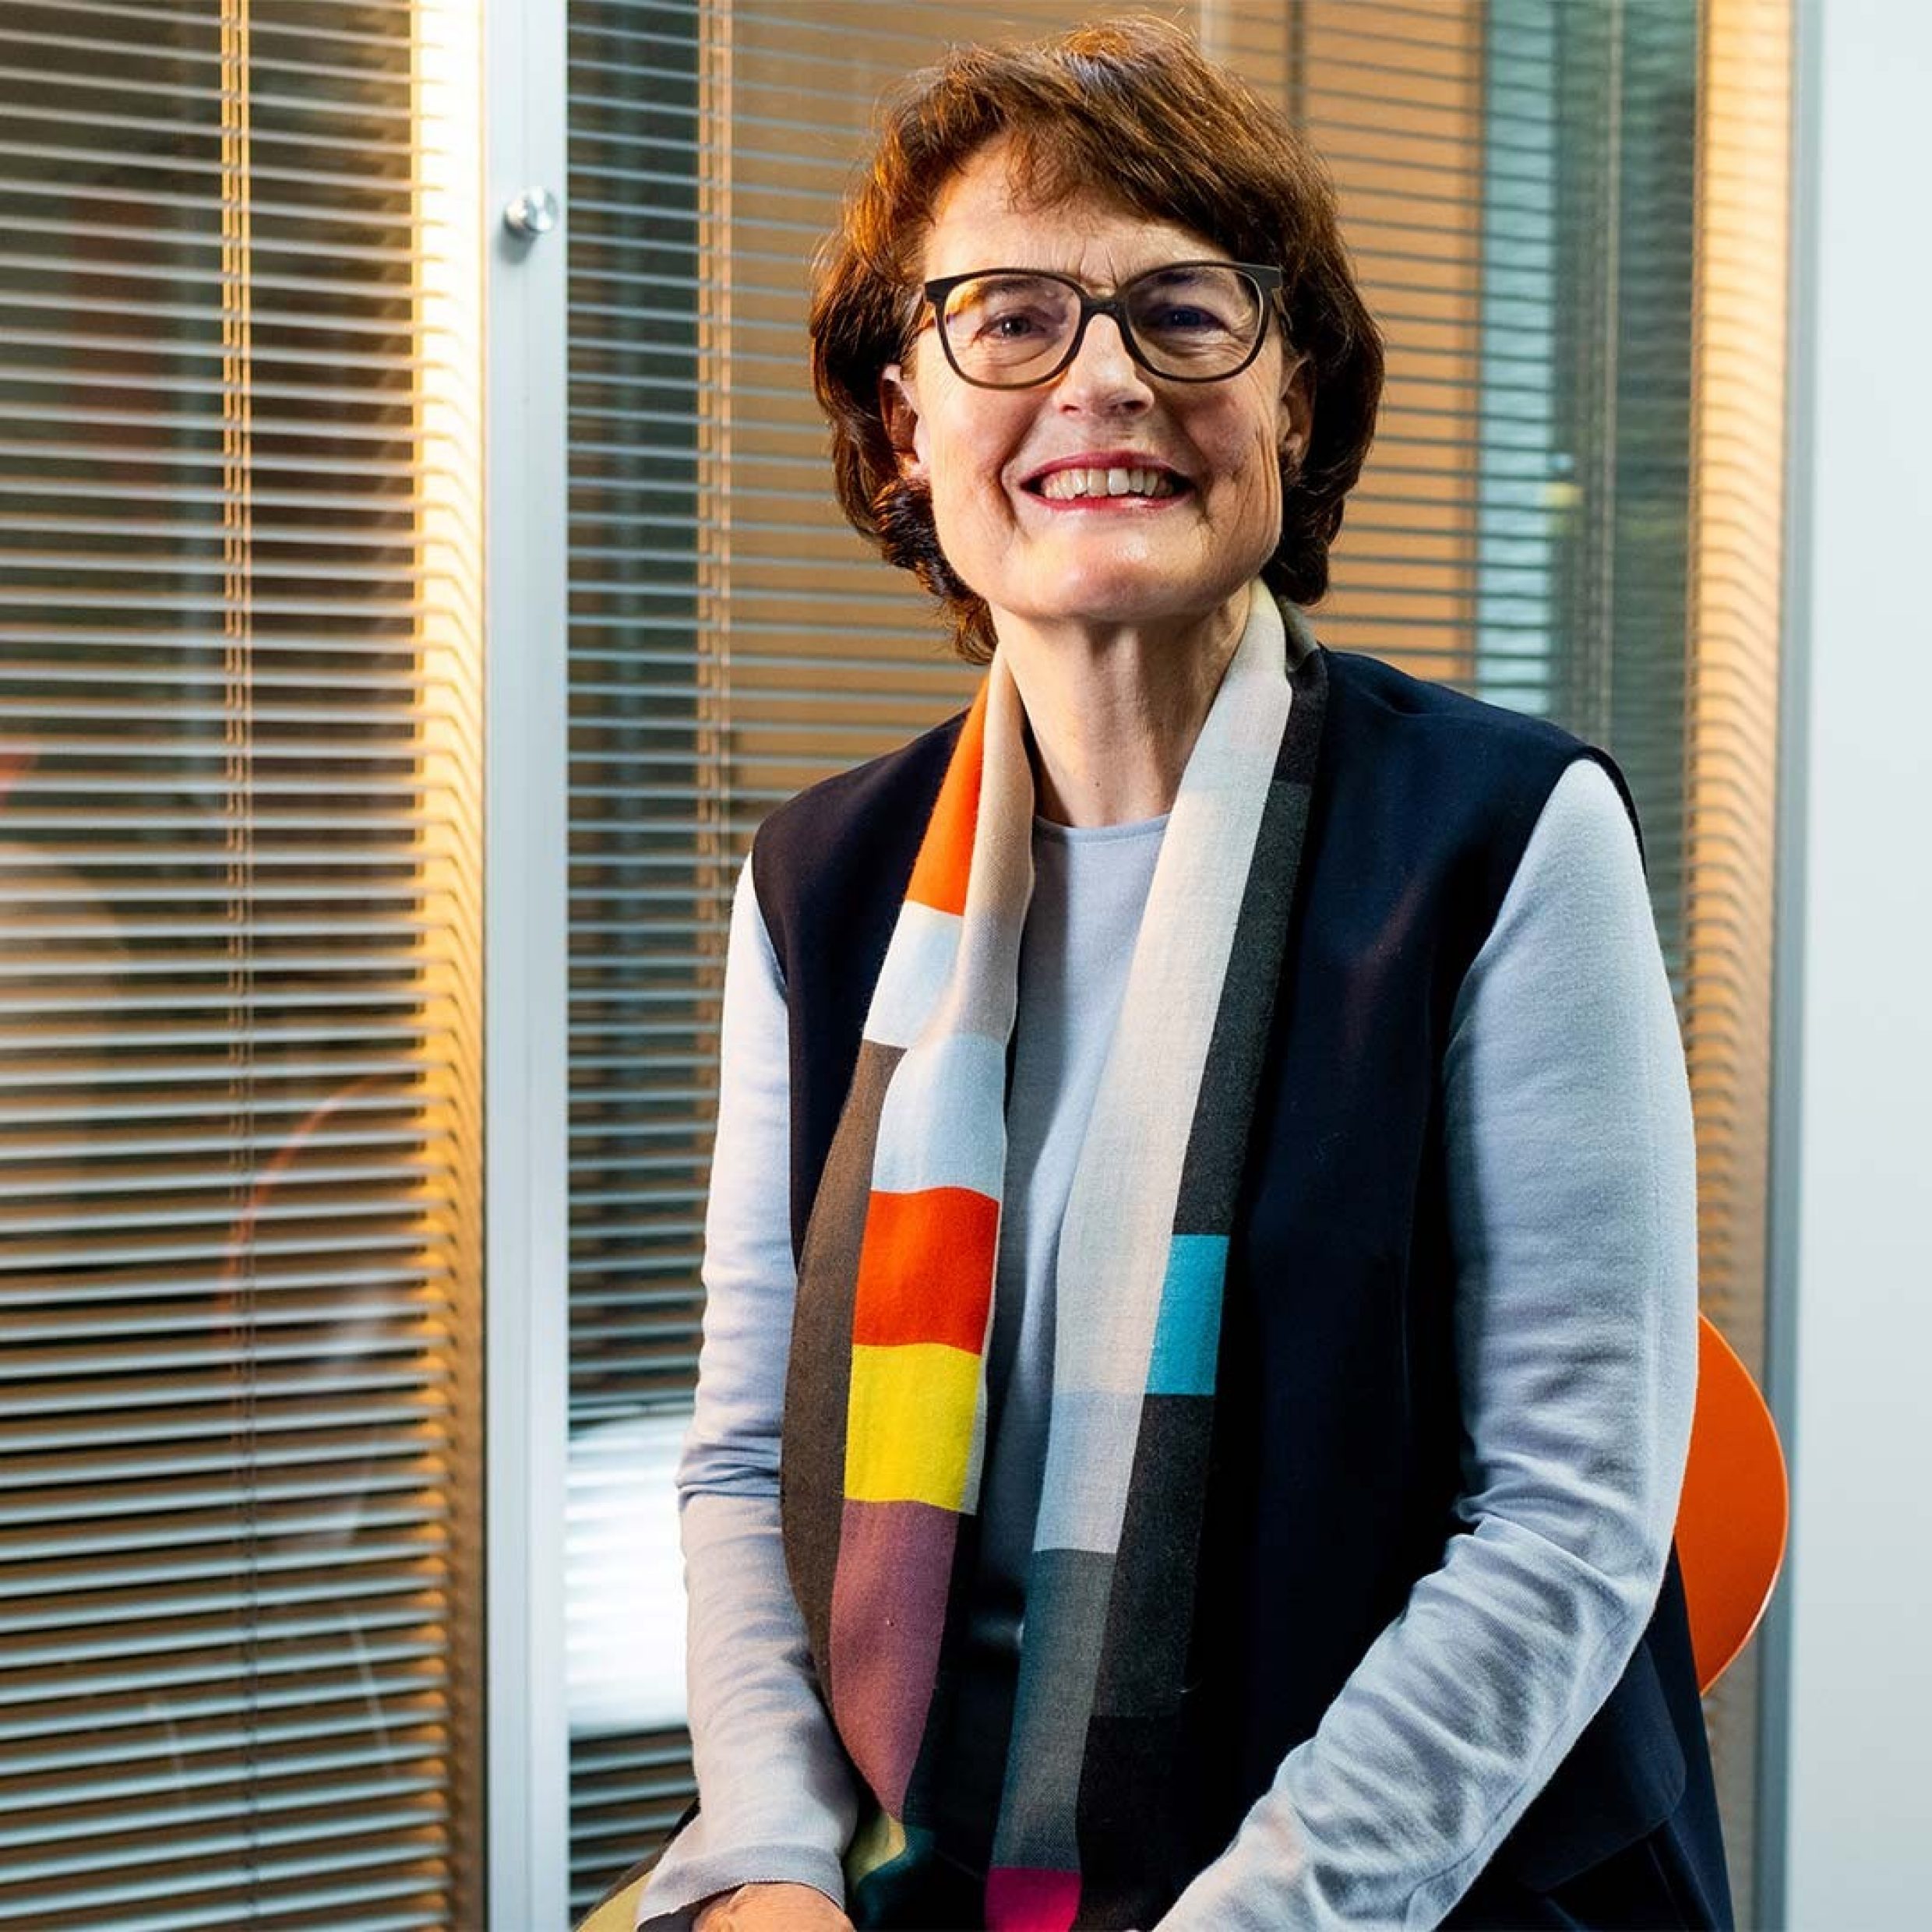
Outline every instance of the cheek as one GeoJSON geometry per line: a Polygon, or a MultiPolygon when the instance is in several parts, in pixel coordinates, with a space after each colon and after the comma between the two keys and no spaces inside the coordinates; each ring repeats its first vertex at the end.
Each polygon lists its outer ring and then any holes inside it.
{"type": "Polygon", "coordinates": [[[1279,453],[1272,441],[1267,442],[1258,450],[1256,464],[1256,485],[1258,498],[1274,520],[1278,523],[1282,502],[1282,492],[1279,453]]]}
{"type": "Polygon", "coordinates": [[[928,474],[934,529],[940,548],[957,573],[969,584],[985,581],[1010,540],[1014,516],[1006,498],[997,464],[975,440],[935,436],[935,457],[928,474]]]}
{"type": "Polygon", "coordinates": [[[943,425],[935,431],[928,471],[937,516],[981,521],[1004,511],[1003,468],[1014,447],[1011,438],[997,434],[997,425],[977,421],[971,425],[943,425]]]}
{"type": "Polygon", "coordinates": [[[1279,494],[1278,425],[1270,395],[1258,392],[1240,399],[1239,405],[1203,430],[1197,439],[1215,466],[1238,485],[1244,496],[1277,498],[1279,494]]]}
{"type": "Polygon", "coordinates": [[[970,542],[975,533],[985,529],[999,509],[996,481],[989,481],[983,472],[958,462],[934,469],[932,490],[934,520],[942,545],[970,542]]]}
{"type": "Polygon", "coordinates": [[[1257,428],[1250,423],[1238,461],[1237,478],[1242,504],[1257,519],[1267,516],[1278,520],[1282,500],[1279,457],[1271,428],[1257,428]]]}

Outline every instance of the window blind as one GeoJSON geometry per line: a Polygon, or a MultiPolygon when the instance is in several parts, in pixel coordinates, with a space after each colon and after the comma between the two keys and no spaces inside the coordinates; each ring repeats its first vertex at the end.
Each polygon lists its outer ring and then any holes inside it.
{"type": "Polygon", "coordinates": [[[14,0],[0,16],[0,181],[12,213],[0,250],[0,1927],[410,1927],[478,1923],[479,1243],[477,283],[474,185],[461,178],[475,76],[459,10],[386,0],[132,4],[14,0]]]}
{"type": "MultiPolygon", "coordinates": [[[[1765,1380],[1774,923],[1786,439],[1793,10],[1789,0],[1706,0],[1701,31],[1687,661],[1683,678],[1689,736],[1682,847],[1685,903],[1682,1008],[1698,1141],[1701,1279],[1705,1308],[1765,1380]]],[[[1705,1705],[1740,1924],[1760,1922],[1757,1751],[1763,1651],[1752,1645],[1705,1705]]]]}
{"type": "MultiPolygon", "coordinates": [[[[682,1408],[696,1361],[698,1260],[725,918],[738,865],[763,812],[815,777],[897,744],[963,702],[972,679],[950,661],[911,581],[878,564],[838,520],[805,361],[806,266],[866,140],[878,93],[961,37],[1045,33],[1103,9],[1057,5],[787,7],[765,0],[573,0],[570,19],[573,824],[573,1422],[584,1454],[624,1417],[682,1408]]],[[[1708,146],[1707,97],[1762,122],[1783,113],[1783,79],[1761,51],[1783,29],[1756,16],[1757,65],[1722,65],[1694,0],[1209,0],[1169,11],[1290,111],[1331,164],[1361,280],[1389,340],[1389,382],[1375,451],[1349,507],[1319,634],[1564,724],[1613,750],[1631,779],[1645,821],[1659,925],[1680,999],[1713,1016],[1696,1089],[1705,1144],[1735,1146],[1754,1101],[1733,1082],[1755,1047],[1719,1019],[1769,957],[1719,940],[1755,887],[1699,830],[1700,805],[1740,740],[1712,713],[1694,581],[1729,581],[1726,515],[1693,506],[1719,442],[1699,440],[1699,313],[1726,248],[1708,146]]],[[[573,1875],[578,1902],[654,1843],[688,1795],[682,1735],[656,1721],[629,1734],[608,1708],[573,1752],[573,1875]]],[[[1761,359],[1745,376],[1761,448],[1782,407],[1781,377],[1761,359]]],[[[1722,1212],[1747,1224],[1762,1176],[1751,1154],[1729,1169],[1722,1212]]],[[[572,1525],[573,1592],[599,1588],[594,1511],[572,1525]]],[[[1747,1761],[1733,1765],[1726,1797],[1737,1863],[1748,1868],[1747,1761]]],[[[1759,625],[1738,673],[1775,690],[1775,626],[1759,625]]],[[[1762,1288],[1747,1269],[1713,1309],[1727,1324],[1762,1288]]],[[[1761,731],[1747,753],[1755,805],[1768,777],[1761,731]]],[[[1736,834],[1768,859],[1770,824],[1746,819],[1736,834]]],[[[1750,220],[1778,227],[1757,187],[1750,220]]]]}

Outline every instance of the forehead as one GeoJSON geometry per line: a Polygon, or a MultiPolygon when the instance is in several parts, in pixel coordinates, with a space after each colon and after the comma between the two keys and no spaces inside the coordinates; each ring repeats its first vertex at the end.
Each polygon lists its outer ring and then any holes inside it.
{"type": "Polygon", "coordinates": [[[1186,225],[1144,215],[1116,200],[1086,192],[1044,203],[1017,191],[1004,146],[996,144],[982,150],[950,178],[936,199],[924,251],[923,280],[990,266],[1016,266],[1054,270],[1097,284],[1110,284],[1152,266],[1179,259],[1226,258],[1226,252],[1186,225]]]}

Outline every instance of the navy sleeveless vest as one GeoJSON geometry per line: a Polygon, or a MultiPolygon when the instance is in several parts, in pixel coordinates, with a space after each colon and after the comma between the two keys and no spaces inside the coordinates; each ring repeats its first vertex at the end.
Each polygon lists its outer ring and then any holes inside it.
{"type": "MultiPolygon", "coordinates": [[[[1225,1847],[1289,1750],[1310,1735],[1350,1672],[1454,1533],[1460,1427],[1451,1349],[1452,1284],[1438,1071],[1458,988],[1491,927],[1545,800],[1570,762],[1591,756],[1630,795],[1609,757],[1546,722],[1518,716],[1356,654],[1327,652],[1328,705],[1302,866],[1229,1260],[1196,1643],[1192,1740],[1153,1859],[1176,1893],[1225,1847]]],[[[1447,1923],[1453,1926],[1729,1926],[1726,1863],[1675,1552],[1652,1620],[1619,1684],[1447,1923]]],[[[753,848],[753,883],[783,975],[789,1013],[794,1251],[802,1239],[854,1065],[867,1004],[960,721],[957,717],[892,754],[813,788],[769,816],[753,848]]]]}

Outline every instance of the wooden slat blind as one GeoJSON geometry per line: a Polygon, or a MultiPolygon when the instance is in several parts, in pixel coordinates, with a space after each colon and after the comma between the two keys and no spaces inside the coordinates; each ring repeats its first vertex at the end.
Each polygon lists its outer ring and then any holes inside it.
{"type": "Polygon", "coordinates": [[[0,15],[0,182],[14,216],[0,245],[0,1927],[421,1926],[477,1922],[479,1240],[478,375],[474,205],[437,187],[438,164],[471,137],[450,119],[462,58],[435,7],[377,0],[160,5],[17,0],[0,15]]]}
{"type": "MultiPolygon", "coordinates": [[[[1698,1122],[1701,1289],[1705,1308],[1762,1380],[1765,1373],[1774,891],[1783,562],[1793,19],[1790,0],[1706,0],[1701,44],[1689,640],[1684,683],[1687,745],[1683,839],[1685,894],[1682,1012],[1698,1122]]],[[[1762,1920],[1754,1887],[1761,1651],[1748,1648],[1705,1705],[1740,1925],[1762,1920]]]]}

